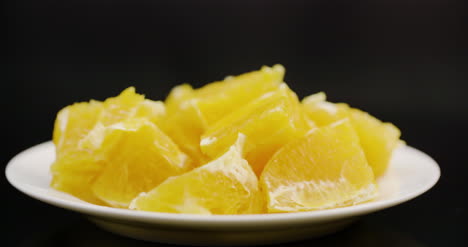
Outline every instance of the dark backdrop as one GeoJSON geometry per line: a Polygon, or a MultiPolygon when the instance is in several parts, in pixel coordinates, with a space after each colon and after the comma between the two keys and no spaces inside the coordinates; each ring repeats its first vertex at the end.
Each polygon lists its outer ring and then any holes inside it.
{"type": "MultiPolygon", "coordinates": [[[[132,85],[152,99],[163,99],[172,86],[185,82],[198,86],[225,76],[257,69],[262,65],[283,64],[287,70],[286,81],[301,97],[322,90],[327,92],[330,100],[348,102],[400,127],[407,142],[431,155],[441,165],[442,177],[437,186],[426,194],[410,202],[367,217],[356,226],[327,240],[305,243],[332,245],[333,241],[343,246],[358,242],[372,246],[379,243],[385,246],[462,246],[466,244],[467,194],[465,179],[468,175],[466,152],[468,117],[468,78],[467,13],[464,2],[451,0],[375,1],[338,1],[334,0],[290,1],[88,1],[17,0],[4,2],[3,15],[6,24],[1,86],[3,150],[1,160],[3,165],[18,152],[30,146],[50,139],[55,115],[59,109],[76,101],[107,98],[132,85]]],[[[7,245],[36,246],[81,246],[73,240],[76,232],[88,232],[88,237],[112,242],[116,237],[98,231],[78,215],[28,199],[10,186],[2,177],[2,207],[5,211],[3,225],[8,226],[5,238],[7,245]]]]}

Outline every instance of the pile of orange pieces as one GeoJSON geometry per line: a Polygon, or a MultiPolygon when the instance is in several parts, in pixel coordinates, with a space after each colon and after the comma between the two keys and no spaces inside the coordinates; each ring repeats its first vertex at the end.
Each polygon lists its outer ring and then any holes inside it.
{"type": "Polygon", "coordinates": [[[198,89],[186,84],[174,87],[164,102],[146,99],[131,87],[125,90],[118,96],[101,101],[82,102],[67,106],[58,113],[54,127],[53,140],[56,147],[56,161],[51,165],[52,187],[94,204],[138,210],[173,213],[208,214],[251,214],[308,211],[353,205],[374,199],[378,193],[376,179],[384,174],[388,166],[394,150],[399,143],[400,131],[391,123],[384,123],[368,114],[345,104],[328,102],[324,93],[319,93],[306,97],[300,102],[297,96],[283,81],[285,70],[280,64],[237,76],[231,76],[198,89]]]}

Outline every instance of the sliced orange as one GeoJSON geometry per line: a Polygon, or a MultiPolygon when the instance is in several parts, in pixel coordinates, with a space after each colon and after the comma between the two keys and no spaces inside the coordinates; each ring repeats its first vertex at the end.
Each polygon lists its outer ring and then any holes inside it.
{"type": "Polygon", "coordinates": [[[125,119],[134,114],[138,105],[144,101],[144,96],[136,93],[134,87],[129,87],[123,91],[116,97],[109,98],[103,102],[103,107],[104,109],[99,117],[98,121],[106,126],[116,123],[125,119]]]}
{"type": "Polygon", "coordinates": [[[385,172],[390,162],[393,152],[399,143],[403,143],[399,139],[401,132],[397,127],[390,123],[384,123],[369,114],[358,109],[350,109],[350,115],[353,126],[356,130],[359,136],[360,142],[366,155],[366,157],[373,170],[376,177],[382,176],[385,172]]]}
{"type": "Polygon", "coordinates": [[[166,116],[166,109],[164,103],[160,101],[153,101],[148,99],[144,99],[140,104],[138,104],[133,112],[130,117],[134,117],[145,118],[149,120],[157,125],[162,125],[165,120],[166,116]]]}
{"type": "Polygon", "coordinates": [[[356,204],[373,199],[377,194],[377,189],[372,171],[359,144],[359,139],[347,118],[328,126],[313,129],[303,138],[285,145],[273,156],[266,166],[260,178],[260,182],[267,200],[268,212],[291,212],[317,210],[356,204]]]}
{"type": "Polygon", "coordinates": [[[97,159],[95,152],[102,138],[100,134],[105,127],[116,123],[125,119],[137,117],[143,117],[149,121],[157,123],[162,121],[165,115],[165,110],[163,102],[157,102],[145,99],[143,95],[136,94],[134,88],[130,87],[122,92],[119,96],[107,99],[105,102],[94,101],[77,103],[66,107],[58,113],[55,123],[53,135],[53,140],[56,147],[56,159],[51,167],[52,177],[51,187],[66,192],[86,201],[97,204],[104,204],[104,202],[97,198],[91,190],[92,185],[104,167],[102,160],[97,159]]]}
{"type": "Polygon", "coordinates": [[[228,114],[262,95],[266,92],[276,89],[283,80],[284,74],[284,68],[280,65],[276,65],[272,67],[263,66],[260,70],[247,73],[237,76],[227,77],[225,80],[211,83],[201,88],[195,90],[189,85],[185,84],[175,87],[166,99],[167,111],[168,118],[163,128],[180,147],[185,152],[195,159],[199,165],[203,164],[210,159],[199,150],[200,137],[205,131],[209,127],[228,114]]]}
{"type": "Polygon", "coordinates": [[[283,66],[279,65],[276,65],[272,67],[263,66],[260,70],[247,73],[237,76],[228,76],[225,80],[211,83],[201,88],[196,90],[196,104],[207,124],[210,125],[214,123],[232,111],[244,105],[262,95],[266,92],[276,89],[283,81],[285,70],[283,66]]]}
{"type": "Polygon", "coordinates": [[[107,205],[93,194],[90,188],[102,168],[102,164],[96,162],[92,154],[86,151],[72,151],[61,154],[59,159],[58,159],[52,164],[51,169],[52,176],[51,187],[56,189],[73,195],[78,198],[91,203],[101,205],[107,205]]]}
{"type": "Polygon", "coordinates": [[[202,165],[209,159],[201,151],[199,146],[200,136],[204,131],[206,127],[206,123],[202,117],[199,110],[192,99],[193,97],[193,90],[191,86],[187,84],[185,84],[174,87],[171,91],[165,102],[167,111],[167,118],[162,123],[161,127],[181,149],[181,150],[189,155],[194,161],[195,165],[202,165]]]}
{"type": "Polygon", "coordinates": [[[304,111],[307,113],[308,117],[314,121],[317,125],[322,126],[332,123],[344,118],[350,118],[352,125],[356,130],[367,159],[373,170],[376,177],[383,175],[387,168],[393,152],[399,142],[400,133],[399,129],[390,123],[385,123],[367,113],[357,109],[349,107],[346,103],[333,103],[326,101],[326,96],[322,92],[304,98],[302,102],[304,111]]]}
{"type": "Polygon", "coordinates": [[[148,120],[144,118],[131,118],[100,130],[102,137],[88,145],[97,147],[93,155],[106,165],[92,186],[92,190],[96,196],[110,205],[117,207],[127,207],[132,199],[141,192],[146,192],[153,188],[162,182],[168,177],[181,174],[187,171],[191,168],[187,157],[158,127],[148,120]]]}
{"type": "Polygon", "coordinates": [[[126,89],[117,96],[105,100],[77,103],[64,108],[58,113],[54,128],[53,141],[56,147],[56,159],[51,168],[53,188],[66,192],[91,203],[116,207],[159,212],[205,214],[239,214],[293,212],[332,208],[361,203],[374,198],[377,192],[375,179],[383,174],[387,168],[393,151],[400,141],[400,131],[390,123],[384,123],[365,112],[350,107],[346,104],[327,102],[325,93],[319,93],[306,97],[300,102],[294,92],[283,82],[285,70],[280,64],[236,76],[230,76],[197,89],[185,84],[174,87],[164,102],[146,99],[132,87],[126,89]]]}
{"type": "Polygon", "coordinates": [[[163,102],[145,99],[144,95],[137,94],[134,87],[129,87],[121,92],[118,96],[106,99],[103,103],[103,109],[98,119],[98,120],[102,125],[107,126],[118,122],[130,117],[144,117],[149,119],[154,122],[158,122],[165,117],[165,107],[163,102]]]}
{"type": "Polygon", "coordinates": [[[92,100],[89,102],[83,102],[74,104],[66,107],[59,111],[55,121],[53,135],[53,141],[55,145],[57,157],[68,151],[74,150],[79,140],[85,136],[94,127],[103,108],[102,106],[102,102],[92,100]]]}
{"type": "Polygon", "coordinates": [[[214,158],[225,152],[235,141],[238,133],[244,133],[247,137],[246,144],[244,150],[246,157],[256,174],[260,174],[264,166],[274,152],[286,143],[297,138],[302,136],[306,131],[307,127],[304,117],[301,113],[297,96],[288,88],[286,84],[282,84],[278,89],[267,93],[255,100],[231,113],[213,125],[203,134],[200,144],[202,151],[210,157],[214,158]]]}
{"type": "Polygon", "coordinates": [[[101,168],[100,164],[96,163],[91,152],[77,148],[79,141],[86,136],[89,131],[94,127],[102,110],[102,102],[92,101],[88,102],[76,103],[60,110],[55,121],[53,136],[53,140],[56,150],[56,159],[51,167],[52,178],[51,187],[61,191],[69,193],[81,199],[95,204],[104,205],[104,202],[95,197],[90,188],[90,187],[101,168]]]}
{"type": "Polygon", "coordinates": [[[243,159],[241,154],[244,136],[240,135],[237,142],[227,152],[217,159],[180,176],[170,178],[149,192],[141,194],[132,201],[130,208],[139,210],[174,213],[203,214],[245,214],[260,213],[263,209],[262,198],[259,190],[257,178],[246,160],[243,159]]]}
{"type": "Polygon", "coordinates": [[[309,118],[315,122],[319,126],[325,126],[349,116],[349,105],[342,103],[333,103],[326,101],[326,96],[324,92],[320,92],[304,98],[302,101],[304,111],[308,114],[309,118]]]}

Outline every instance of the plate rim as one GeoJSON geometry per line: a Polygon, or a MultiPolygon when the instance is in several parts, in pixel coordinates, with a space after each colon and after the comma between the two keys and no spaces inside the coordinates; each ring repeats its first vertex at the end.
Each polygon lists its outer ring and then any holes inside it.
{"type": "Polygon", "coordinates": [[[26,149],[15,155],[8,163],[5,169],[5,175],[9,183],[15,188],[21,192],[33,198],[51,205],[69,210],[96,217],[152,224],[160,224],[183,227],[193,225],[197,225],[201,227],[248,227],[246,228],[258,227],[258,224],[251,224],[254,222],[271,225],[271,224],[278,225],[308,223],[312,222],[316,223],[340,219],[367,214],[388,208],[411,200],[423,194],[435,186],[439,180],[441,175],[440,167],[434,159],[425,153],[413,147],[407,145],[402,148],[419,156],[425,159],[431,168],[432,180],[426,184],[406,195],[390,199],[378,201],[373,201],[361,204],[346,207],[322,210],[303,212],[268,214],[224,215],[210,215],[180,214],[139,211],[101,206],[85,202],[75,202],[49,195],[45,195],[37,193],[28,189],[29,185],[16,181],[12,172],[17,160],[37,149],[46,148],[53,145],[52,141],[46,141],[26,149]]]}

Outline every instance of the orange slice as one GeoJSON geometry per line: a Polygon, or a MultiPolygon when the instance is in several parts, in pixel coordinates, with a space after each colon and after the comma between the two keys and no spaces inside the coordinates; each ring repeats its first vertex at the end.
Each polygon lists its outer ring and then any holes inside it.
{"type": "Polygon", "coordinates": [[[204,164],[208,159],[201,151],[199,145],[200,136],[204,131],[206,124],[199,110],[190,98],[193,97],[193,90],[191,86],[187,84],[183,84],[173,88],[166,100],[167,117],[161,126],[163,129],[181,149],[181,150],[189,155],[197,166],[204,164]]]}
{"type": "Polygon", "coordinates": [[[357,109],[350,109],[350,115],[353,126],[357,132],[360,140],[360,143],[366,155],[366,157],[373,170],[376,177],[382,176],[386,171],[391,159],[393,152],[398,145],[403,142],[399,140],[401,133],[397,127],[390,123],[384,123],[367,113],[357,109]]]}
{"type": "Polygon", "coordinates": [[[52,164],[51,169],[52,176],[51,187],[70,194],[82,200],[99,205],[105,205],[107,204],[94,195],[94,194],[91,190],[91,186],[102,169],[102,164],[96,161],[92,153],[81,150],[76,150],[63,153],[60,153],[60,157],[52,164]]]}
{"type": "Polygon", "coordinates": [[[83,138],[94,127],[103,108],[102,106],[102,102],[92,100],[89,102],[83,102],[74,104],[66,107],[59,111],[55,121],[53,135],[53,139],[56,149],[56,154],[58,156],[74,149],[81,138],[83,138]]]}
{"type": "Polygon", "coordinates": [[[53,141],[56,147],[56,159],[51,167],[52,177],[51,186],[58,190],[66,192],[86,201],[97,204],[106,204],[97,198],[91,190],[91,186],[102,171],[104,167],[102,160],[97,159],[95,152],[98,147],[98,142],[101,132],[105,127],[129,118],[142,117],[154,123],[160,123],[165,115],[165,108],[163,103],[144,99],[144,96],[136,93],[134,88],[130,87],[122,92],[119,96],[110,98],[103,102],[95,101],[77,103],[66,107],[59,111],[55,122],[53,136],[53,141]]]}
{"type": "Polygon", "coordinates": [[[228,114],[262,95],[266,92],[273,90],[278,87],[283,80],[284,74],[284,68],[280,65],[276,65],[272,67],[263,66],[260,70],[247,73],[237,76],[231,76],[222,81],[214,82],[195,90],[190,86],[185,84],[175,87],[171,92],[166,100],[168,118],[163,128],[180,147],[185,152],[195,159],[199,165],[203,164],[210,159],[199,150],[200,137],[205,131],[210,126],[228,114]]]}
{"type": "Polygon", "coordinates": [[[127,207],[132,199],[141,192],[147,192],[171,176],[178,175],[188,171],[191,167],[185,154],[181,152],[178,148],[158,127],[148,120],[143,118],[131,118],[113,125],[97,130],[102,135],[91,133],[99,138],[91,138],[81,145],[85,146],[98,147],[94,153],[95,158],[106,164],[101,173],[94,182],[92,186],[92,190],[96,196],[110,205],[117,207],[127,207]]]}
{"type": "Polygon", "coordinates": [[[333,103],[326,101],[326,93],[320,92],[304,98],[302,101],[303,109],[307,114],[309,118],[313,121],[319,126],[325,126],[349,116],[349,111],[350,107],[346,104],[342,103],[333,103]]]}
{"type": "Polygon", "coordinates": [[[286,145],[276,152],[266,166],[261,176],[260,181],[267,200],[268,212],[289,212],[306,211],[338,207],[360,203],[373,199],[378,194],[372,170],[368,165],[357,136],[349,121],[345,119],[328,126],[313,129],[303,138],[286,145]]]}
{"type": "Polygon", "coordinates": [[[265,94],[247,105],[238,109],[219,121],[208,129],[202,136],[200,144],[202,151],[210,157],[214,158],[225,152],[235,141],[238,133],[244,133],[247,138],[244,150],[246,158],[258,176],[266,163],[276,150],[286,143],[302,136],[305,132],[307,127],[299,107],[299,103],[296,95],[288,88],[286,84],[282,84],[278,89],[265,94]]]}
{"type": "Polygon", "coordinates": [[[209,126],[233,111],[264,94],[266,92],[276,89],[283,81],[285,70],[283,66],[279,65],[276,65],[272,67],[263,66],[260,70],[251,72],[236,76],[228,76],[225,80],[211,83],[201,88],[196,90],[195,103],[200,111],[203,118],[209,126]]]}
{"type": "Polygon", "coordinates": [[[132,201],[130,208],[138,210],[175,213],[202,214],[242,214],[261,213],[263,208],[262,198],[258,188],[258,182],[256,176],[247,162],[242,157],[243,136],[239,135],[237,142],[224,154],[221,157],[180,176],[170,178],[149,192],[141,194],[132,201]]]}
{"type": "Polygon", "coordinates": [[[90,187],[101,168],[100,164],[95,163],[92,153],[86,150],[81,150],[77,148],[79,141],[86,136],[89,131],[94,127],[102,110],[102,102],[92,101],[88,102],[76,103],[60,110],[55,121],[53,136],[53,140],[56,150],[56,159],[51,167],[52,178],[51,187],[61,191],[69,193],[81,199],[95,204],[104,205],[104,203],[100,200],[91,192],[90,187]]]}
{"type": "Polygon", "coordinates": [[[393,151],[401,141],[399,140],[400,134],[400,130],[391,123],[385,123],[365,112],[354,108],[350,108],[347,104],[341,103],[333,103],[326,101],[326,95],[322,92],[304,98],[302,102],[304,110],[310,119],[314,121],[317,125],[322,126],[332,123],[344,118],[350,118],[351,122],[357,133],[369,164],[372,168],[376,177],[383,175],[387,168],[391,158],[393,151]]]}

